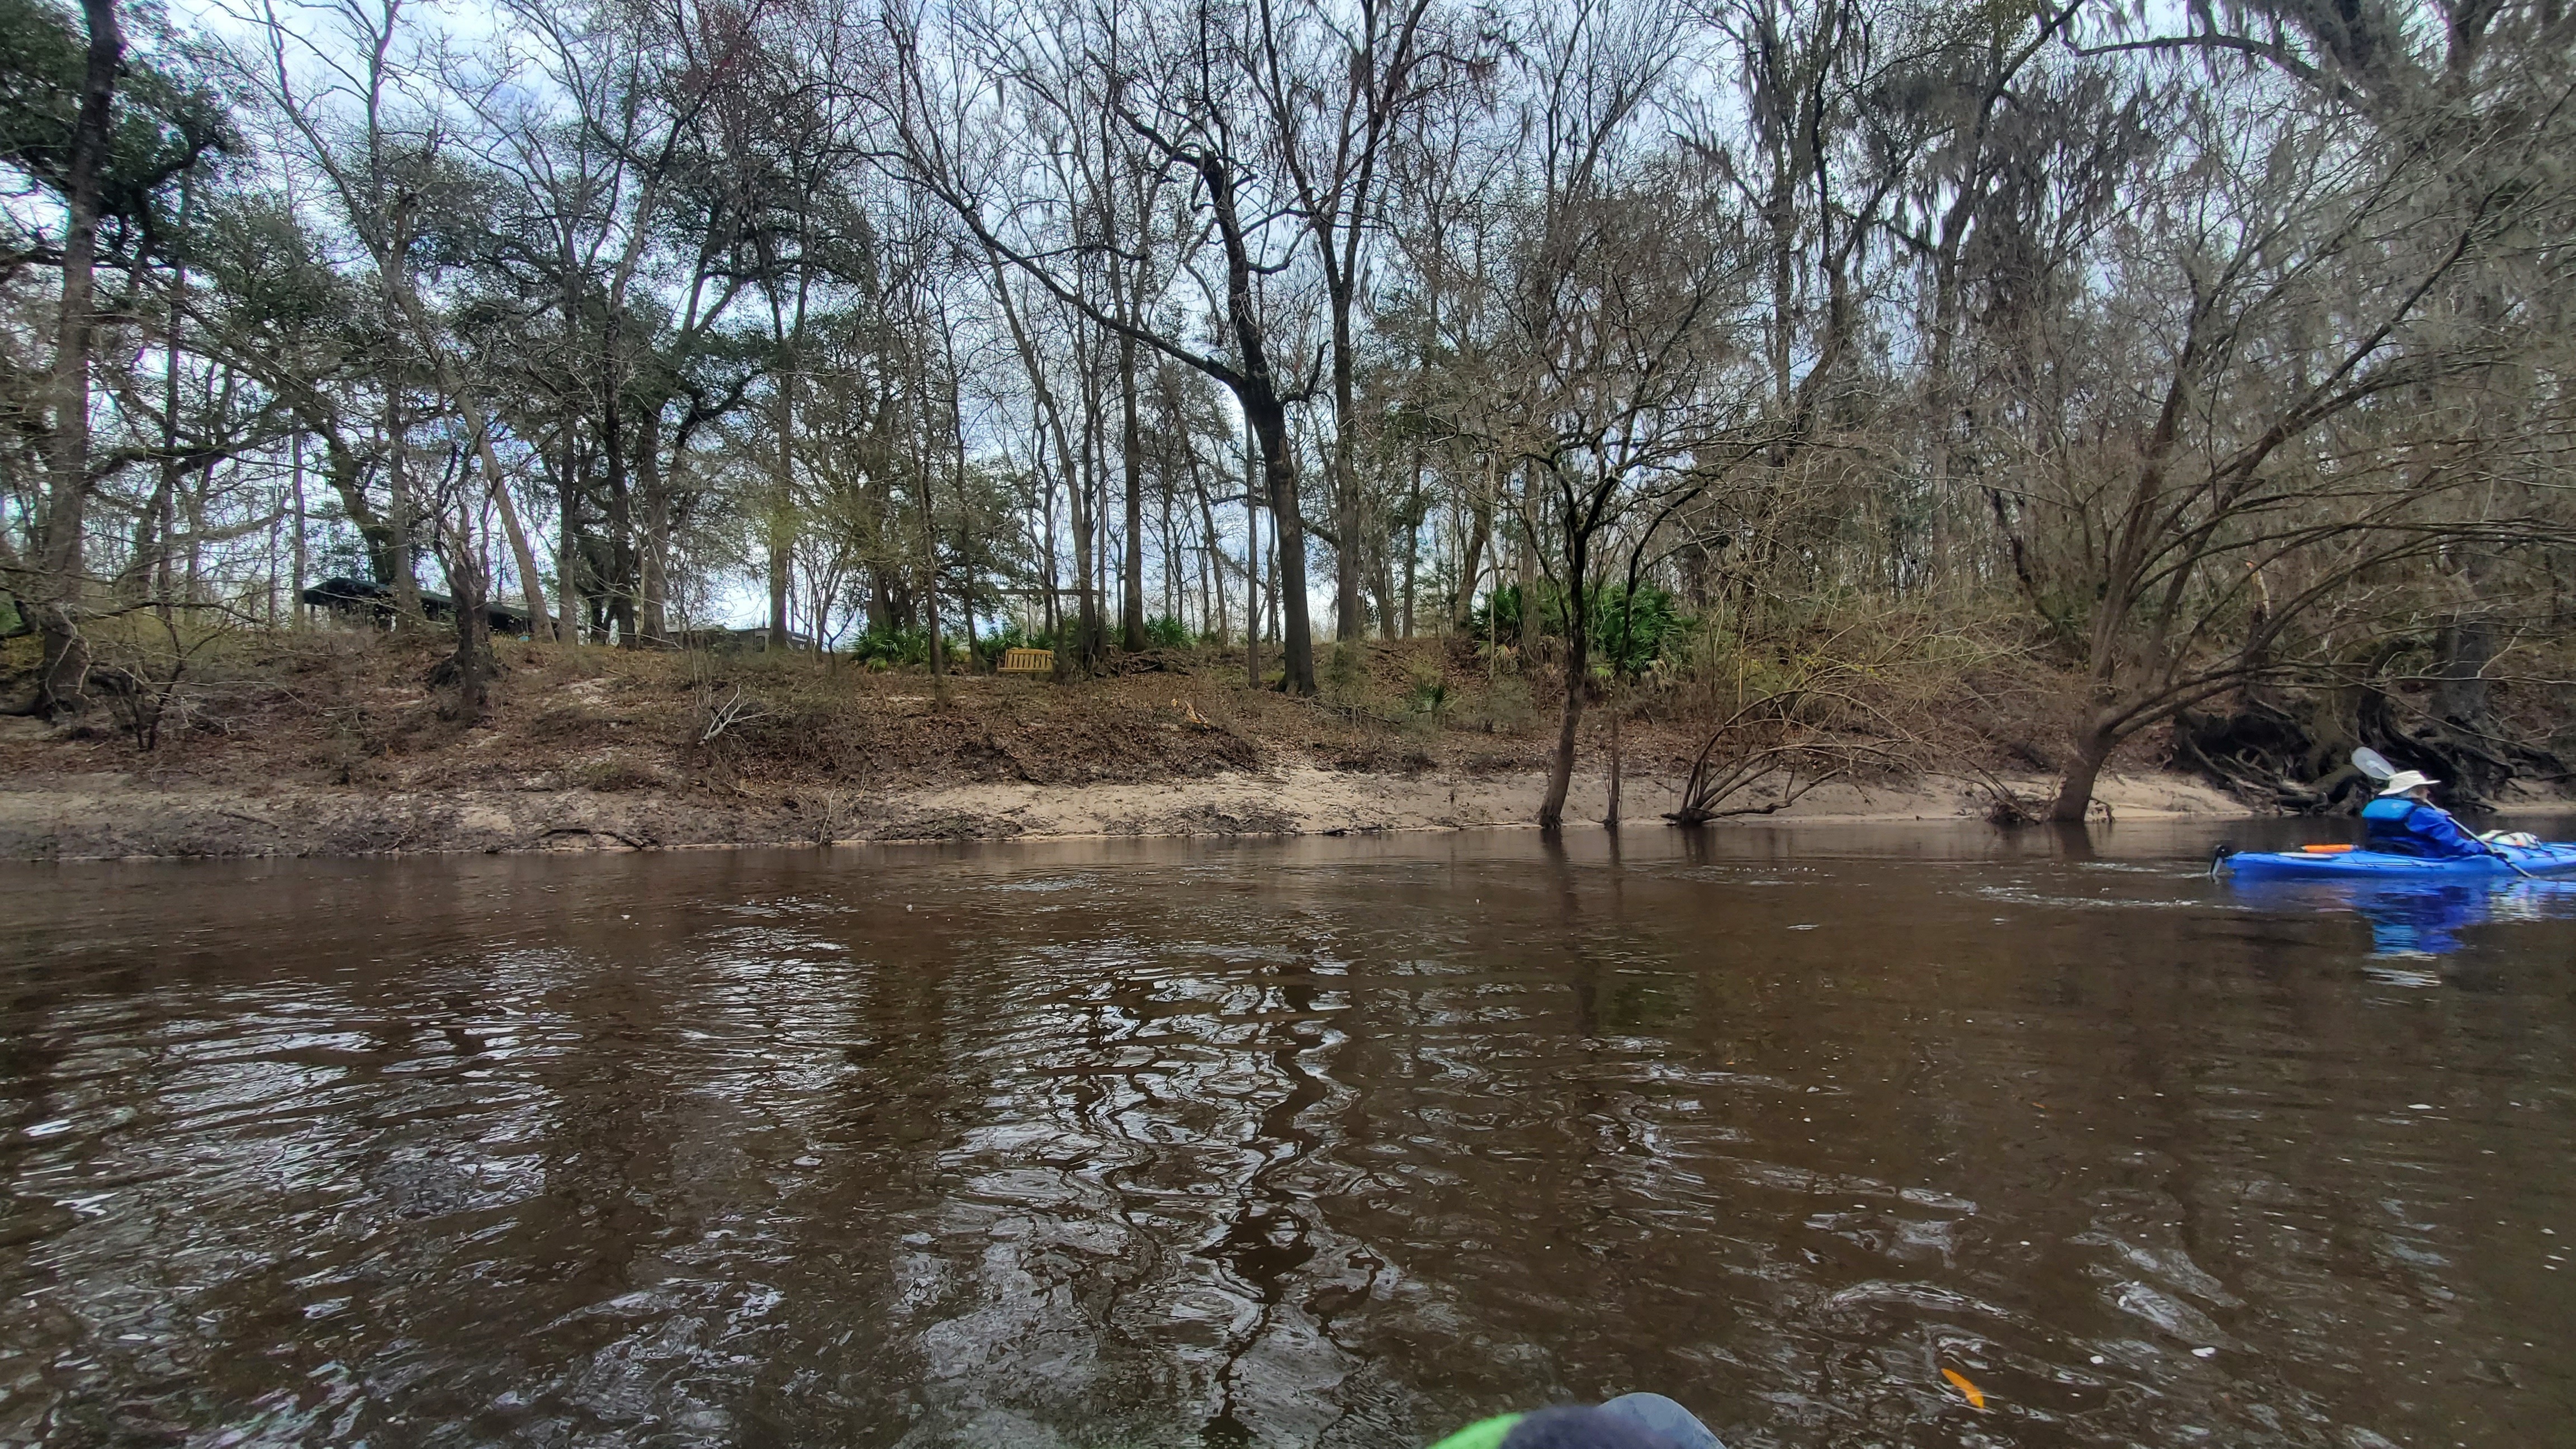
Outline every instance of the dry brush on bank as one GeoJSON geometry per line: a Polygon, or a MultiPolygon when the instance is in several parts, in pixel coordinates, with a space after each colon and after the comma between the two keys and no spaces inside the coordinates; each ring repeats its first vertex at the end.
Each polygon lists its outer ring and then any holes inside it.
{"type": "MultiPolygon", "coordinates": [[[[1552,649],[1484,651],[1460,639],[1331,647],[1318,698],[1245,688],[1230,650],[1179,649],[1109,657],[1113,672],[1073,681],[955,676],[943,703],[922,671],[799,654],[634,651],[504,642],[480,721],[460,720],[432,676],[447,650],[441,634],[328,628],[205,634],[157,737],[144,741],[105,715],[0,735],[0,771],[17,818],[63,817],[10,844],[14,853],[276,853],[779,842],[1067,831],[1234,833],[1528,822],[1543,796],[1555,722],[1532,699],[1557,668],[1552,649]]],[[[1632,821],[1679,809],[1691,763],[1759,764],[1740,731],[1715,730],[1725,715],[1804,687],[1800,746],[1872,789],[1899,788],[1925,768],[1950,778],[2020,768],[2055,684],[2026,657],[1921,622],[1884,618],[1805,634],[1801,647],[1756,656],[1714,628],[1597,709],[1585,742],[1586,800],[1598,800],[1614,738],[1625,764],[1632,821]],[[1819,663],[1864,637],[1877,652],[1837,664],[1819,663]]],[[[1749,772],[1728,808],[1787,804],[1749,772]]],[[[35,666],[33,640],[0,644],[0,677],[35,666]]]]}

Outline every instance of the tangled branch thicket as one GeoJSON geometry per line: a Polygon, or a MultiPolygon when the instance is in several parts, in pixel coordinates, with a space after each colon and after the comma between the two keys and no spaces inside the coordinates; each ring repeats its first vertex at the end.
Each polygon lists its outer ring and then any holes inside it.
{"type": "MultiPolygon", "coordinates": [[[[486,1],[469,23],[431,25],[401,0],[217,10],[195,31],[110,0],[0,0],[0,155],[22,200],[0,213],[0,627],[41,641],[16,707],[58,718],[111,707],[149,748],[177,681],[115,654],[128,615],[304,623],[306,592],[454,639],[451,715],[477,717],[495,661],[486,634],[623,646],[837,651],[946,672],[1039,644],[1069,677],[1183,643],[1239,650],[1246,682],[1325,693],[1316,642],[1466,634],[1557,726],[1550,824],[1600,688],[1650,680],[1672,698],[1792,658],[1802,678],[1711,708],[1684,819],[1914,760],[1919,721],[1816,722],[1870,657],[1852,620],[1953,617],[2070,683],[2044,703],[2056,819],[2077,820],[2123,742],[2170,726],[2178,758],[2297,805],[2337,751],[2364,742],[2483,790],[2563,770],[2569,604],[2576,10],[2539,0],[2352,7],[2286,0],[2165,11],[2075,1],[1969,7],[1834,0],[1551,0],[1505,12],[1444,0],[1157,0],[1121,7],[486,1]]],[[[756,724],[710,693],[701,745],[756,724]]]]}

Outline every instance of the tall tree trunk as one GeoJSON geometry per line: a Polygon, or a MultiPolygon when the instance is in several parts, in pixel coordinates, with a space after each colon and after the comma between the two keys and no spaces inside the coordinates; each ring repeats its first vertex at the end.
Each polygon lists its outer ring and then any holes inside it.
{"type": "Polygon", "coordinates": [[[792,560],[785,527],[773,519],[770,526],[767,561],[768,605],[768,648],[783,652],[790,648],[788,593],[792,560]]]}
{"type": "Polygon", "coordinates": [[[481,722],[488,708],[488,682],[494,666],[489,634],[488,599],[489,573],[470,533],[472,510],[461,510],[454,530],[442,530],[441,553],[453,599],[455,648],[448,665],[457,694],[455,716],[462,723],[470,725],[481,722]]]}
{"type": "Polygon", "coordinates": [[[1284,410],[1276,401],[1263,398],[1246,407],[1260,443],[1273,516],[1280,580],[1275,590],[1284,619],[1285,671],[1283,687],[1290,694],[1311,695],[1317,691],[1308,603],[1305,594],[1306,563],[1304,531],[1299,522],[1298,485],[1293,448],[1284,410]]]}
{"type": "Polygon", "coordinates": [[[1038,456],[1036,464],[1044,565],[1043,617],[1045,630],[1061,645],[1063,619],[1060,578],[1060,543],[1057,535],[1053,476],[1046,472],[1044,464],[1045,440],[1042,434],[1035,449],[1038,456]]]}
{"type": "Polygon", "coordinates": [[[578,452],[573,429],[568,423],[562,430],[562,452],[558,466],[558,603],[557,636],[567,643],[579,640],[580,605],[578,517],[578,491],[575,480],[578,452]]]}
{"type": "Polygon", "coordinates": [[[810,275],[800,267],[791,324],[773,280],[767,292],[774,339],[782,360],[777,395],[777,438],[773,456],[776,472],[772,480],[773,498],[769,522],[768,561],[770,602],[769,647],[782,652],[792,647],[788,626],[788,591],[792,560],[794,505],[794,423],[797,403],[796,390],[801,373],[801,347],[810,289],[810,275]]]}
{"type": "Polygon", "coordinates": [[[1376,526],[1384,523],[1383,513],[1377,513],[1372,519],[1369,578],[1380,638],[1398,638],[1401,609],[1391,553],[1393,530],[1376,526]]]}
{"type": "Polygon", "coordinates": [[[642,641],[659,647],[670,642],[669,595],[670,505],[665,468],[659,452],[660,418],[649,409],[637,426],[637,480],[643,515],[638,561],[639,635],[642,641]]]}
{"type": "MultiPolygon", "coordinates": [[[[171,541],[175,528],[175,500],[183,468],[179,452],[180,337],[188,282],[186,266],[182,263],[174,267],[163,340],[164,368],[161,432],[163,454],[146,515],[138,524],[137,539],[142,543],[130,568],[145,572],[156,610],[166,628],[172,617],[171,541]]],[[[184,234],[193,197],[192,176],[183,174],[180,200],[179,227],[184,234]]]]}
{"type": "Polygon", "coordinates": [[[1603,821],[1605,828],[1615,832],[1620,828],[1622,803],[1621,797],[1622,781],[1621,719],[1619,710],[1614,707],[1609,719],[1609,767],[1607,801],[1603,821]]]}
{"type": "Polygon", "coordinates": [[[1247,583],[1245,604],[1248,687],[1258,690],[1262,682],[1260,655],[1262,588],[1262,554],[1259,525],[1257,444],[1247,427],[1245,457],[1245,493],[1247,536],[1245,571],[1247,583]]]}
{"type": "Polygon", "coordinates": [[[935,705],[944,708],[949,702],[939,608],[937,531],[933,479],[934,469],[925,447],[919,462],[922,514],[922,557],[924,616],[927,639],[927,660],[935,705]]]}
{"type": "Polygon", "coordinates": [[[1539,489],[1536,465],[1524,465],[1521,510],[1521,530],[1518,578],[1520,606],[1518,649],[1525,668],[1535,661],[1540,637],[1541,606],[1538,596],[1538,495],[1539,489]]]}
{"type": "Polygon", "coordinates": [[[1067,657],[1059,574],[1060,561],[1055,526],[1053,477],[1044,465],[1048,445],[1052,441],[1058,461],[1057,473],[1065,479],[1074,511],[1081,508],[1075,451],[1063,414],[1034,345],[1023,323],[999,255],[986,253],[995,294],[1033,394],[1033,468],[1039,486],[1046,573],[1045,600],[1048,631],[1054,635],[1059,661],[1067,657]]]}
{"type": "Polygon", "coordinates": [[[768,650],[786,652],[792,647],[789,613],[789,588],[792,565],[792,556],[785,526],[774,518],[770,521],[766,560],[768,600],[766,629],[768,650]]]}
{"type": "Polygon", "coordinates": [[[1166,478],[1165,486],[1159,489],[1157,500],[1160,511],[1160,532],[1161,578],[1164,608],[1163,614],[1166,618],[1186,622],[1187,614],[1180,596],[1180,576],[1174,565],[1178,553],[1172,504],[1174,491],[1166,478]]]}
{"type": "Polygon", "coordinates": [[[1343,644],[1364,638],[1367,615],[1361,596],[1363,573],[1368,563],[1362,547],[1362,502],[1355,474],[1352,440],[1355,424],[1348,327],[1348,299],[1335,298],[1336,345],[1334,351],[1335,438],[1329,457],[1332,476],[1330,505],[1335,531],[1335,639],[1343,644]]]}
{"type": "Polygon", "coordinates": [[[1092,501],[1098,494],[1100,424],[1096,380],[1089,377],[1086,369],[1082,438],[1076,468],[1069,478],[1071,493],[1071,518],[1077,579],[1077,621],[1071,645],[1059,642],[1059,662],[1071,660],[1074,672],[1090,672],[1100,665],[1102,653],[1102,630],[1094,560],[1098,531],[1092,501]]]}
{"type": "Polygon", "coordinates": [[[1307,562],[1294,459],[1283,413],[1279,415],[1274,436],[1265,440],[1265,470],[1270,480],[1278,577],[1273,590],[1283,617],[1283,689],[1292,695],[1313,696],[1317,689],[1312,635],[1306,586],[1307,562]]]}
{"type": "Polygon", "coordinates": [[[1422,453],[1418,441],[1412,451],[1410,479],[1411,488],[1406,515],[1406,547],[1402,575],[1402,603],[1400,637],[1409,640],[1414,636],[1417,573],[1421,540],[1420,531],[1426,510],[1422,494],[1422,453]]]}
{"type": "Polygon", "coordinates": [[[55,353],[51,378],[52,428],[47,450],[47,512],[35,562],[40,576],[33,620],[42,648],[34,709],[50,718],[83,708],[89,655],[78,625],[85,585],[83,537],[90,482],[89,366],[94,322],[94,269],[104,167],[109,146],[113,91],[124,48],[114,0],[82,0],[88,40],[81,96],[66,160],[66,215],[55,353]]]}
{"type": "Polygon", "coordinates": [[[292,551],[292,575],[289,588],[289,600],[293,620],[300,627],[308,621],[308,609],[302,597],[309,566],[304,454],[305,435],[299,427],[291,438],[291,504],[293,512],[292,551]]]}
{"type": "MultiPolygon", "coordinates": [[[[1577,581],[1568,585],[1568,638],[1565,645],[1564,692],[1559,734],[1551,760],[1548,784],[1537,822],[1544,830],[1560,829],[1577,747],[1579,727],[1589,685],[1588,668],[1588,619],[1583,589],[1577,581]]],[[[1580,541],[1570,541],[1569,579],[1578,581],[1584,576],[1580,541]]],[[[1525,618],[1530,605],[1524,601],[1525,618]]]]}
{"type": "MultiPolygon", "coordinates": [[[[1205,480],[1198,466],[1198,456],[1193,449],[1184,453],[1200,509],[1204,546],[1201,552],[1203,591],[1213,608],[1213,622],[1220,646],[1230,637],[1230,621],[1225,578],[1225,562],[1218,545],[1219,533],[1205,480]]],[[[1203,606],[1203,626],[1207,621],[1206,610],[1203,606]]]]}
{"type": "Polygon", "coordinates": [[[524,531],[491,439],[488,418],[480,404],[460,389],[453,394],[465,414],[486,483],[487,494],[494,503],[521,580],[523,599],[532,639],[542,642],[551,639],[551,623],[533,550],[524,531]]]}
{"type": "Polygon", "coordinates": [[[1451,615],[1455,632],[1464,633],[1470,629],[1477,586],[1484,565],[1483,554],[1491,532],[1498,482],[1498,464],[1488,461],[1483,487],[1471,503],[1456,596],[1452,603],[1451,615]]]}
{"type": "Polygon", "coordinates": [[[1237,205],[1237,180],[1228,161],[1204,154],[1192,160],[1204,182],[1227,262],[1227,314],[1241,368],[1229,382],[1258,441],[1273,519],[1280,579],[1272,591],[1284,614],[1284,688],[1291,694],[1310,696],[1316,692],[1312,634],[1306,592],[1306,557],[1293,442],[1267,348],[1264,325],[1252,291],[1256,270],[1237,205]]]}
{"type": "Polygon", "coordinates": [[[624,431],[618,419],[622,410],[612,396],[603,408],[600,433],[605,507],[603,511],[610,562],[606,589],[619,648],[639,648],[636,609],[639,581],[632,492],[627,465],[624,431]]]}
{"type": "Polygon", "coordinates": [[[177,407],[175,382],[166,401],[165,455],[156,473],[155,487],[136,525],[137,554],[132,567],[161,621],[166,625],[172,620],[175,585],[171,544],[177,532],[176,509],[184,469],[178,457],[175,420],[177,407]]]}
{"type": "Polygon", "coordinates": [[[1143,452],[1137,393],[1134,339],[1122,335],[1119,340],[1122,465],[1126,533],[1123,552],[1122,645],[1128,652],[1141,652],[1147,645],[1142,574],[1143,538],[1141,501],[1143,452]]]}
{"type": "Polygon", "coordinates": [[[203,540],[205,528],[205,502],[211,487],[213,464],[197,472],[195,488],[182,490],[186,497],[186,560],[185,583],[180,596],[183,607],[192,610],[203,601],[203,540]]]}
{"type": "Polygon", "coordinates": [[[387,437],[388,521],[391,531],[389,551],[392,562],[391,590],[397,628],[409,628],[421,619],[421,608],[418,588],[415,531],[416,519],[410,495],[408,433],[409,417],[404,407],[400,386],[388,390],[386,423],[387,437]]]}
{"type": "Polygon", "coordinates": [[[1926,373],[1926,412],[1931,431],[1926,469],[1929,494],[1929,519],[1924,576],[1927,585],[1938,590],[1951,579],[1953,560],[1953,429],[1952,376],[1957,324],[1956,267],[1945,254],[1936,259],[1935,303],[1930,353],[1926,373]]]}
{"type": "Polygon", "coordinates": [[[2490,689],[2486,671],[2496,655],[2495,630],[2491,621],[2466,611],[2436,632],[2432,708],[2442,720],[2467,732],[2484,733],[2488,726],[2490,689]]]}
{"type": "MultiPolygon", "coordinates": [[[[584,460],[575,421],[577,389],[564,394],[563,419],[559,432],[561,455],[558,467],[558,608],[556,637],[567,644],[580,642],[583,613],[579,524],[581,490],[577,479],[584,460]]],[[[583,312],[579,297],[584,274],[571,227],[559,231],[558,270],[562,290],[558,305],[563,326],[561,343],[565,359],[581,358],[583,312]]]]}
{"type": "MultiPolygon", "coordinates": [[[[969,449],[963,413],[962,379],[955,347],[955,328],[943,309],[940,315],[942,349],[947,365],[949,441],[960,513],[962,574],[960,597],[968,655],[967,673],[975,673],[977,656],[974,594],[977,575],[977,555],[973,536],[974,520],[971,506],[969,449]]],[[[934,527],[931,537],[932,554],[931,591],[935,602],[937,590],[937,534],[934,527]]],[[[934,612],[933,625],[934,658],[941,658],[937,651],[937,620],[934,612]]],[[[942,684],[938,691],[944,702],[946,689],[942,684]]],[[[924,509],[930,508],[926,491],[924,509]]]]}
{"type": "Polygon", "coordinates": [[[2080,824],[2086,820],[2100,773],[2115,743],[2099,725],[2089,725],[2074,740],[2074,753],[2063,773],[2047,817],[2051,823],[2080,824]]]}

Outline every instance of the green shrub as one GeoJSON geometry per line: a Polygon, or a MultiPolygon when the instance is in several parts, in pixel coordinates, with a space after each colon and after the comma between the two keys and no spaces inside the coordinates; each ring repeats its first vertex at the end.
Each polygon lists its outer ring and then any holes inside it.
{"type": "Polygon", "coordinates": [[[1633,589],[1603,587],[1597,590],[1592,605],[1592,652],[1597,668],[1619,677],[1634,678],[1644,675],[1660,658],[1666,640],[1676,635],[1685,624],[1671,593],[1647,584],[1633,589]]]}
{"type": "Polygon", "coordinates": [[[1157,616],[1146,620],[1145,631],[1150,645],[1160,648],[1187,648],[1192,642],[1190,632],[1182,620],[1166,616],[1157,616]]]}
{"type": "MultiPolygon", "coordinates": [[[[1631,678],[1643,675],[1661,657],[1667,640],[1677,641],[1687,622],[1669,591],[1644,583],[1631,592],[1625,585],[1594,584],[1588,592],[1590,653],[1596,673],[1631,678]]],[[[1520,636],[1523,604],[1518,584],[1491,591],[1471,615],[1470,636],[1481,642],[1492,640],[1515,641],[1520,636]]],[[[1554,583],[1543,582],[1538,586],[1541,634],[1565,639],[1570,625],[1567,592],[1554,583]]]]}
{"type": "Polygon", "coordinates": [[[1405,706],[1408,713],[1424,718],[1436,724],[1445,720],[1456,704],[1456,696],[1444,673],[1435,666],[1417,662],[1408,672],[1409,685],[1405,698],[1405,706]]]}
{"type": "Polygon", "coordinates": [[[926,667],[929,656],[929,642],[927,629],[894,627],[881,630],[871,627],[853,638],[846,651],[850,657],[864,665],[877,668],[910,667],[926,667]]]}

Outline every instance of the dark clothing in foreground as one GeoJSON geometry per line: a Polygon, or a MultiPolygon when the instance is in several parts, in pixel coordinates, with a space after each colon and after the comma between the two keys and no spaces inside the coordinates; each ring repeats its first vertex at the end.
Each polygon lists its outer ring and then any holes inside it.
{"type": "Polygon", "coordinates": [[[1485,1420],[1441,1441],[1434,1449],[1726,1449],[1722,1442],[1684,1407],[1663,1395],[1635,1392],[1594,1407],[1566,1406],[1485,1420]]]}

